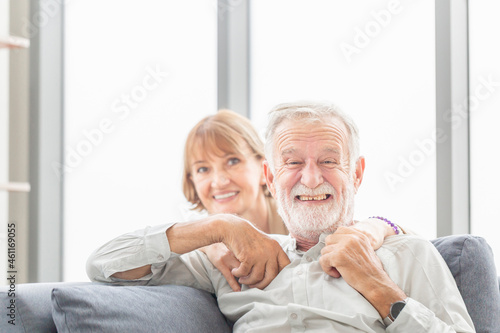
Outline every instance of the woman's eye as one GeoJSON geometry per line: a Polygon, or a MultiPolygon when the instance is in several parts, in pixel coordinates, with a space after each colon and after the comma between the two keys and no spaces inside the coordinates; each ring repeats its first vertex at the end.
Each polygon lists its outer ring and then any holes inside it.
{"type": "Polygon", "coordinates": [[[208,171],[208,168],[206,167],[201,167],[197,169],[197,173],[204,173],[208,171]]]}
{"type": "Polygon", "coordinates": [[[236,164],[240,163],[240,159],[236,158],[230,158],[228,161],[228,165],[236,165],[236,164]]]}

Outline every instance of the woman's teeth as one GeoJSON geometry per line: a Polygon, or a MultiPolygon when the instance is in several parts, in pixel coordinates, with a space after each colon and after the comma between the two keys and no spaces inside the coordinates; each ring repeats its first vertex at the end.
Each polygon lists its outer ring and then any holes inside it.
{"type": "Polygon", "coordinates": [[[229,192],[229,193],[218,195],[214,195],[214,198],[217,200],[219,200],[231,197],[236,195],[238,193],[236,192],[229,192]]]}

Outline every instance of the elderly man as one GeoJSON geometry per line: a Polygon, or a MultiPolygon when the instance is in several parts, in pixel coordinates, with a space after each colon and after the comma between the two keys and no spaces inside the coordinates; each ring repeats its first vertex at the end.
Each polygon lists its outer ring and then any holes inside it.
{"type": "Polygon", "coordinates": [[[473,332],[473,325],[454,281],[445,263],[431,244],[423,239],[408,235],[388,237],[378,250],[374,251],[369,239],[359,231],[346,227],[353,223],[354,197],[363,179],[365,160],[359,156],[358,130],[351,119],[332,105],[297,103],[279,105],[272,110],[266,136],[266,161],[263,166],[268,188],[277,200],[280,214],[290,232],[290,236],[264,235],[246,221],[231,215],[214,215],[195,222],[158,226],[122,236],[104,245],[91,256],[88,263],[88,273],[91,280],[103,282],[120,280],[146,284],[178,284],[192,286],[215,293],[222,313],[235,322],[234,331],[251,332],[333,331],[338,332],[473,332]],[[197,248],[217,242],[223,242],[242,264],[232,272],[243,285],[241,292],[234,292],[222,275],[197,248]]]}

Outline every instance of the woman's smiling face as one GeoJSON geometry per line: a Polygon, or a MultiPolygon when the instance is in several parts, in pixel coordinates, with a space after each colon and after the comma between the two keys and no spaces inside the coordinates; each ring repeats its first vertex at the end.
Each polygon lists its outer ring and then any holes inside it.
{"type": "Polygon", "coordinates": [[[262,158],[257,157],[251,150],[245,142],[241,142],[240,147],[237,152],[225,152],[215,148],[208,152],[200,150],[193,152],[190,175],[197,194],[203,205],[208,212],[212,214],[217,213],[229,213],[236,214],[240,216],[247,216],[249,212],[261,196],[264,197],[263,185],[265,184],[265,180],[262,169],[262,158]]]}

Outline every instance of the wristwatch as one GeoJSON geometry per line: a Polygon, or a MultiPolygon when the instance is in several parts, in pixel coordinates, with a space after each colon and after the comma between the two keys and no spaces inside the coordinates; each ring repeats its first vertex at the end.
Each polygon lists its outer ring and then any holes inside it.
{"type": "Polygon", "coordinates": [[[402,301],[398,301],[391,304],[390,311],[387,317],[384,318],[383,321],[386,326],[386,327],[393,323],[396,319],[407,303],[409,299],[410,298],[406,298],[406,299],[402,301]]]}

